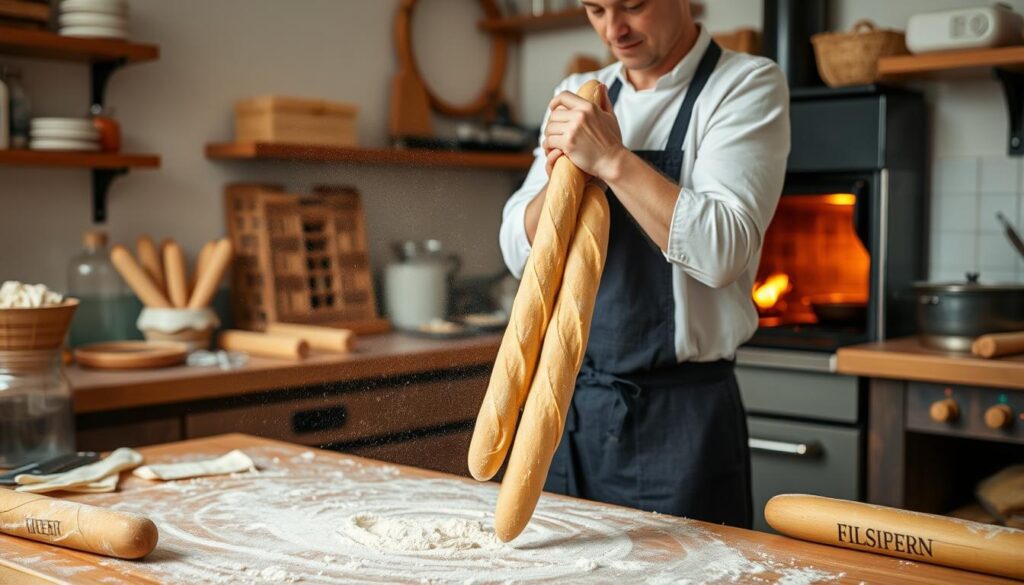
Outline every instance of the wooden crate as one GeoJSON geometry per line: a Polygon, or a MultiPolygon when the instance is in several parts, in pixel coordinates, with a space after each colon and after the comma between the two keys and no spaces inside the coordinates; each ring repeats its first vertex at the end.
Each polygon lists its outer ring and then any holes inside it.
{"type": "Polygon", "coordinates": [[[311,195],[289,194],[276,185],[232,184],[227,186],[225,195],[227,228],[235,250],[231,283],[233,311],[235,326],[262,331],[269,322],[300,323],[350,328],[362,333],[385,331],[389,328],[387,321],[378,317],[367,246],[362,207],[358,192],[350,187],[320,187],[311,195]]]}
{"type": "Polygon", "coordinates": [[[239,101],[235,105],[235,141],[241,143],[256,142],[348,147],[358,146],[356,121],[358,108],[350,104],[275,96],[260,96],[239,101]]]}

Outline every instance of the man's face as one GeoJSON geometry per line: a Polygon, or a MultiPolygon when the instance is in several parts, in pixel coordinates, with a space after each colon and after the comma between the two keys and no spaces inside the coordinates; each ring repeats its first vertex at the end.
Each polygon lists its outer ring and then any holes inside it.
{"type": "Polygon", "coordinates": [[[623,63],[627,69],[641,71],[659,65],[670,52],[687,24],[684,19],[689,18],[686,8],[689,0],[582,0],[591,24],[612,51],[615,58],[623,63]]]}

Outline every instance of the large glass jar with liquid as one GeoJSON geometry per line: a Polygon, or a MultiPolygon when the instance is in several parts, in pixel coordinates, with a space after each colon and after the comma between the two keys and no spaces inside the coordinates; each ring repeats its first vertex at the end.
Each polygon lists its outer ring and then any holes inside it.
{"type": "Polygon", "coordinates": [[[72,395],[70,385],[64,374],[61,349],[47,349],[43,350],[0,350],[0,468],[9,468],[74,452],[74,424],[72,410],[72,395]]]}
{"type": "Polygon", "coordinates": [[[141,307],[110,260],[106,232],[96,230],[84,232],[82,253],[73,258],[68,269],[68,294],[80,300],[72,323],[70,333],[70,346],[76,347],[89,343],[142,338],[134,325],[141,307]]]}

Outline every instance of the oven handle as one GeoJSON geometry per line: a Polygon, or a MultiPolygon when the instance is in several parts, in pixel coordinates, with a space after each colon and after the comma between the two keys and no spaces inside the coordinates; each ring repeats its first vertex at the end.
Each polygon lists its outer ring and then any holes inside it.
{"type": "Polygon", "coordinates": [[[873,252],[871,244],[870,223],[871,211],[868,199],[868,192],[869,188],[868,183],[864,180],[857,180],[854,184],[852,191],[855,197],[853,215],[853,225],[855,233],[869,254],[873,252]]]}
{"type": "Polygon", "coordinates": [[[817,441],[813,441],[802,443],[788,442],[756,438],[752,437],[748,439],[748,446],[752,451],[757,452],[787,455],[798,457],[815,457],[819,456],[824,452],[821,443],[817,441]]]}

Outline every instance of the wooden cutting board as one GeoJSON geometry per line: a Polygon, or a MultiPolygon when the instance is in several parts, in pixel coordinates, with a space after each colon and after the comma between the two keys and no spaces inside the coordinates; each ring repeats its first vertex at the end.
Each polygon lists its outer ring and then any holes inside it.
{"type": "Polygon", "coordinates": [[[147,514],[161,530],[158,548],[143,561],[120,561],[0,535],[0,583],[108,584],[167,583],[446,583],[535,582],[627,584],[666,581],[774,583],[784,580],[803,583],[1007,583],[1011,581],[741,530],[545,494],[529,527],[519,539],[506,546],[489,539],[496,489],[495,485],[242,435],[222,436],[140,449],[149,464],[217,456],[237,448],[251,455],[261,472],[160,484],[125,476],[119,493],[72,496],[75,500],[147,514]],[[429,528],[441,544],[475,546],[461,550],[442,548],[416,550],[382,531],[388,527],[404,527],[407,532],[429,528]],[[472,536],[444,539],[445,530],[465,528],[472,536]]]}

